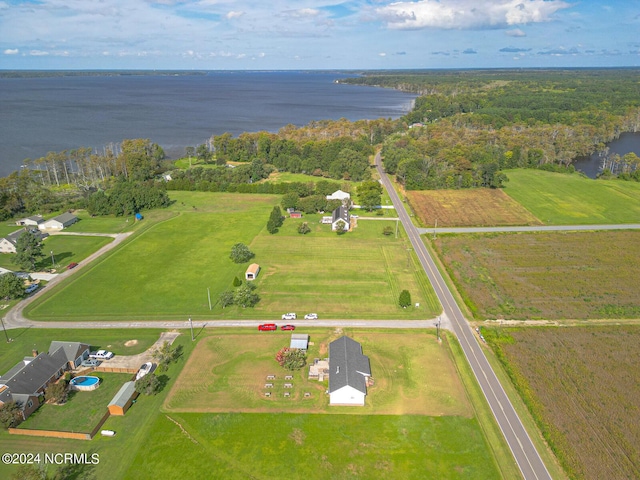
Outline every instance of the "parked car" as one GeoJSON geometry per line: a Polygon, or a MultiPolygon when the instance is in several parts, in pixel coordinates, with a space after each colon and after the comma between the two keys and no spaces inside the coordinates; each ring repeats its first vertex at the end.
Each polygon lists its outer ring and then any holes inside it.
{"type": "Polygon", "coordinates": [[[272,323],[270,324],[262,324],[258,326],[258,330],[261,331],[273,331],[277,330],[277,325],[272,323]]]}
{"type": "Polygon", "coordinates": [[[81,362],[81,366],[84,367],[95,367],[99,366],[102,362],[99,360],[95,358],[90,358],[81,362]]]}
{"type": "Polygon", "coordinates": [[[102,360],[106,360],[110,359],[114,357],[114,355],[112,352],[104,350],[99,350],[95,352],[91,352],[89,356],[92,358],[102,360]]]}
{"type": "Polygon", "coordinates": [[[304,319],[307,320],[317,320],[318,318],[318,317],[317,313],[309,313],[305,315],[304,319]]]}
{"type": "Polygon", "coordinates": [[[295,330],[296,327],[293,325],[283,325],[282,327],[281,325],[281,330],[284,331],[291,331],[295,330]]]}
{"type": "Polygon", "coordinates": [[[72,269],[78,266],[78,263],[77,262],[74,262],[70,263],[67,267],[68,270],[72,269]]]}
{"type": "Polygon", "coordinates": [[[297,318],[296,313],[287,313],[282,315],[282,320],[294,320],[297,318]]]}
{"type": "Polygon", "coordinates": [[[30,285],[25,289],[25,293],[28,294],[32,293],[33,292],[39,288],[39,284],[35,284],[35,283],[30,285]]]}

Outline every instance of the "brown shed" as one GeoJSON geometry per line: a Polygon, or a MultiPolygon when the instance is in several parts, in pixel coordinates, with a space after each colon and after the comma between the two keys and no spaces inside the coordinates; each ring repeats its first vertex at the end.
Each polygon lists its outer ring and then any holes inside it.
{"type": "Polygon", "coordinates": [[[111,415],[123,416],[125,413],[131,405],[134,399],[137,398],[138,394],[135,390],[135,382],[129,381],[124,384],[108,405],[108,409],[111,415]]]}
{"type": "Polygon", "coordinates": [[[248,280],[255,280],[260,270],[260,266],[258,264],[254,263],[247,268],[247,269],[245,273],[245,279],[248,280]]]}

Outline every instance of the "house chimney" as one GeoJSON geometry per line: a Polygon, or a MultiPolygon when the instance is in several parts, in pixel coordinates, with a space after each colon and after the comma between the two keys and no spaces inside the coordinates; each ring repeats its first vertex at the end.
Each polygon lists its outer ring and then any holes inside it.
{"type": "Polygon", "coordinates": [[[32,355],[33,357],[37,357],[38,355],[38,351],[35,349],[32,350],[32,355]]]}

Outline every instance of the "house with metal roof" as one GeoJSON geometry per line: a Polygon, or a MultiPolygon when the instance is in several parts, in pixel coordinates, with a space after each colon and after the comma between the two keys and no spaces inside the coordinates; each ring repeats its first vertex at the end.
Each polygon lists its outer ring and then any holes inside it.
{"type": "Polygon", "coordinates": [[[326,198],[328,200],[339,200],[341,201],[350,200],[350,194],[341,190],[337,190],[337,191],[332,193],[331,195],[327,195],[326,198]]]}
{"type": "Polygon", "coordinates": [[[70,213],[66,212],[43,222],[38,225],[39,230],[62,230],[67,227],[77,222],[78,218],[74,215],[70,213]]]}
{"type": "Polygon", "coordinates": [[[368,381],[371,376],[371,372],[369,358],[363,354],[361,344],[348,337],[344,336],[330,343],[329,348],[329,387],[330,405],[364,406],[368,381]]]}
{"type": "Polygon", "coordinates": [[[40,223],[44,222],[44,219],[42,215],[35,215],[29,217],[23,218],[16,221],[16,225],[21,226],[35,226],[37,227],[40,223]]]}

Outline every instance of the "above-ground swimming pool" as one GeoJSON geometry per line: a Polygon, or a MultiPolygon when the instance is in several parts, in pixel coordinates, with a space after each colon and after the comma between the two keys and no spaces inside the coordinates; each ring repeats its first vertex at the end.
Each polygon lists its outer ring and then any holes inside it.
{"type": "Polygon", "coordinates": [[[73,378],[70,382],[71,388],[76,390],[83,391],[89,391],[97,389],[99,387],[100,379],[94,376],[80,376],[73,378]]]}

